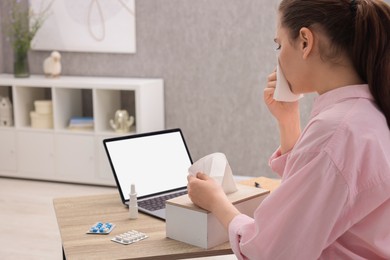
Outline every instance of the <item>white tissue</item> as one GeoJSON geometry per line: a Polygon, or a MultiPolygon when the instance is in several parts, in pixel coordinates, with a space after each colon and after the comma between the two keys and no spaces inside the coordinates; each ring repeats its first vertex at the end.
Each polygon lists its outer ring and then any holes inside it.
{"type": "Polygon", "coordinates": [[[219,184],[221,185],[226,195],[227,194],[232,193],[238,190],[237,189],[236,184],[233,177],[232,171],[226,157],[224,153],[213,153],[202,158],[195,162],[188,170],[190,175],[196,176],[197,172],[201,172],[206,174],[212,178],[219,184]]]}
{"type": "Polygon", "coordinates": [[[299,99],[304,96],[301,94],[295,94],[291,91],[288,83],[280,67],[279,61],[278,60],[277,71],[276,69],[277,75],[276,88],[274,93],[273,98],[278,101],[291,102],[297,101],[299,99]]]}

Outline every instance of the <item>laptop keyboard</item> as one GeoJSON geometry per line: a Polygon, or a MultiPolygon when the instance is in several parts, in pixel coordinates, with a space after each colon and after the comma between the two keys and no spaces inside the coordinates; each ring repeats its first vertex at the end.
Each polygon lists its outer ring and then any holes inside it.
{"type": "Polygon", "coordinates": [[[148,210],[151,211],[153,211],[165,208],[165,201],[179,196],[187,194],[187,192],[186,190],[175,193],[173,193],[156,197],[150,199],[144,200],[138,202],[138,206],[148,210]]]}

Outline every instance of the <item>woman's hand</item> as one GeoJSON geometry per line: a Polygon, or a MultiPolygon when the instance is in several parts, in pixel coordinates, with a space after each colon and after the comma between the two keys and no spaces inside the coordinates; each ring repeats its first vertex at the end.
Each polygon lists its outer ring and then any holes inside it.
{"type": "Polygon", "coordinates": [[[228,199],[223,190],[221,186],[217,184],[214,180],[207,175],[203,173],[197,173],[196,177],[190,175],[187,177],[188,181],[188,194],[193,203],[202,208],[208,211],[213,213],[216,217],[222,224],[227,229],[230,222],[235,216],[241,214],[233,205],[228,199]]]}
{"type": "Polygon", "coordinates": [[[193,203],[202,208],[212,212],[215,204],[218,204],[220,200],[223,200],[227,197],[223,191],[221,186],[217,184],[215,180],[211,178],[207,175],[203,173],[197,173],[196,177],[190,175],[187,177],[188,183],[187,187],[188,189],[188,194],[193,203]]]}
{"type": "Polygon", "coordinates": [[[273,95],[275,90],[276,84],[276,71],[275,71],[269,75],[266,88],[264,90],[264,101],[268,108],[272,114],[276,119],[278,121],[280,133],[280,147],[281,155],[289,151],[293,148],[299,137],[301,132],[300,124],[299,105],[298,101],[292,102],[283,102],[274,100],[273,95]]]}
{"type": "Polygon", "coordinates": [[[276,70],[268,76],[267,86],[264,90],[264,101],[271,113],[275,117],[279,124],[289,124],[293,120],[299,119],[299,106],[298,101],[292,102],[283,102],[274,100],[273,96],[275,91],[277,78],[276,77],[276,70]]]}

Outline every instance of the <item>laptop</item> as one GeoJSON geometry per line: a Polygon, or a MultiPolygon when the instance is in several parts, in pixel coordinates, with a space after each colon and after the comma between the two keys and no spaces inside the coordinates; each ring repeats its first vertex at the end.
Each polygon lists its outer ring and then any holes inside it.
{"type": "Polygon", "coordinates": [[[143,212],[158,218],[165,220],[165,200],[186,194],[188,169],[192,164],[192,160],[181,130],[178,128],[166,130],[125,136],[104,139],[103,142],[109,161],[118,189],[123,204],[128,205],[131,184],[135,184],[139,211],[143,212]]]}

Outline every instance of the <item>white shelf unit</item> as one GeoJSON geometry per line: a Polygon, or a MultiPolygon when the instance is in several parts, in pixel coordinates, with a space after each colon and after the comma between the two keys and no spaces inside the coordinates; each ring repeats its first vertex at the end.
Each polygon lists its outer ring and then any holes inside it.
{"type": "Polygon", "coordinates": [[[114,186],[115,182],[102,143],[105,138],[159,130],[164,129],[164,88],[162,79],[107,78],[99,77],[73,77],[63,76],[53,79],[38,75],[33,75],[28,78],[16,78],[12,75],[6,74],[0,74],[0,96],[7,97],[11,100],[13,108],[13,126],[0,126],[0,176],[78,183],[114,186]],[[52,100],[53,108],[53,129],[40,129],[31,127],[30,112],[34,110],[34,100],[52,100]],[[135,117],[135,122],[129,133],[119,134],[112,129],[109,123],[118,109],[125,109],[135,117]],[[94,128],[90,131],[82,131],[68,130],[69,119],[76,116],[94,117],[94,128]]]}

